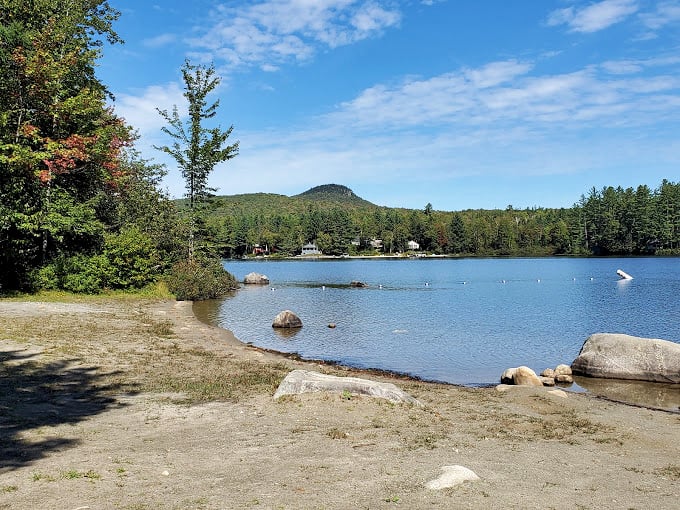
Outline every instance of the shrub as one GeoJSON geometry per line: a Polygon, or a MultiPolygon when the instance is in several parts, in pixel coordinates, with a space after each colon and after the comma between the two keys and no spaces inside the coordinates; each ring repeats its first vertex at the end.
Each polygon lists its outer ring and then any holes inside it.
{"type": "Polygon", "coordinates": [[[105,285],[111,288],[141,288],[155,281],[159,272],[160,262],[153,243],[149,235],[140,231],[137,227],[122,229],[120,233],[107,235],[105,239],[104,254],[109,262],[110,272],[106,277],[105,285]]]}
{"type": "Polygon", "coordinates": [[[233,276],[223,268],[220,259],[205,259],[201,260],[184,260],[175,264],[167,278],[168,289],[176,296],[177,300],[201,300],[212,299],[224,296],[231,290],[238,288],[238,284],[233,276]]]}
{"type": "Polygon", "coordinates": [[[76,255],[68,258],[60,258],[55,262],[54,267],[58,288],[76,293],[96,294],[100,292],[105,284],[106,276],[111,270],[108,259],[102,255],[87,256],[83,255],[76,255]]]}

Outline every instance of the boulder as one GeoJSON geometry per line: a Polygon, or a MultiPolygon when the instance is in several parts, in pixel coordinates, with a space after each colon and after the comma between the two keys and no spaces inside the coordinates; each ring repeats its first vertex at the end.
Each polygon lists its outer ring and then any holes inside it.
{"type": "Polygon", "coordinates": [[[572,376],[567,374],[557,374],[554,379],[555,383],[568,385],[573,383],[574,381],[572,376]]]}
{"type": "Polygon", "coordinates": [[[543,383],[532,369],[525,366],[521,366],[516,368],[513,379],[515,385],[543,386],[543,383]]]}
{"type": "Polygon", "coordinates": [[[556,380],[554,377],[551,377],[540,375],[539,378],[544,386],[548,386],[550,387],[555,386],[556,380]]]}
{"type": "Polygon", "coordinates": [[[572,374],[572,370],[570,366],[565,364],[560,364],[555,368],[554,373],[556,375],[567,375],[571,376],[572,374]]]}
{"type": "Polygon", "coordinates": [[[269,278],[265,275],[254,272],[251,272],[245,276],[244,280],[244,284],[267,285],[270,283],[269,278]]]}
{"type": "Polygon", "coordinates": [[[501,384],[508,385],[513,385],[514,383],[514,378],[517,368],[508,368],[502,373],[501,378],[501,384]]]}
{"type": "Polygon", "coordinates": [[[356,280],[354,280],[350,282],[350,286],[353,287],[357,287],[361,288],[369,286],[364,282],[356,280]]]}
{"type": "Polygon", "coordinates": [[[574,374],[593,377],[623,379],[671,383],[680,383],[680,344],[665,340],[636,337],[622,334],[598,333],[590,336],[584,343],[578,356],[570,366],[574,374]]]}
{"type": "Polygon", "coordinates": [[[543,377],[554,378],[555,374],[555,370],[554,370],[550,368],[547,368],[541,372],[540,375],[541,376],[543,377]]]}
{"type": "Polygon", "coordinates": [[[277,315],[272,323],[272,327],[277,328],[301,328],[303,324],[300,318],[296,314],[289,310],[284,310],[277,315]]]}
{"type": "Polygon", "coordinates": [[[420,402],[391,383],[379,382],[353,377],[339,377],[306,370],[294,370],[288,374],[280,384],[274,395],[274,400],[286,395],[295,395],[305,393],[326,391],[341,394],[358,394],[381,398],[397,403],[407,403],[422,406],[420,402]]]}

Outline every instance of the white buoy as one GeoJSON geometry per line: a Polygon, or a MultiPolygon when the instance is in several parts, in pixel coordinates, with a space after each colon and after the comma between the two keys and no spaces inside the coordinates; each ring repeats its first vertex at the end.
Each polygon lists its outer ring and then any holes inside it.
{"type": "Polygon", "coordinates": [[[633,277],[622,270],[621,269],[617,269],[616,273],[621,279],[628,280],[632,280],[633,278],[633,277]]]}

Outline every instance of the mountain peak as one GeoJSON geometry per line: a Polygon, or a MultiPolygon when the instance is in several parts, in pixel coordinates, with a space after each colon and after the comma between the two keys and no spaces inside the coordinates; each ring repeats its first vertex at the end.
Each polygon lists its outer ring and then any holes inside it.
{"type": "Polygon", "coordinates": [[[357,205],[373,205],[355,194],[351,189],[346,186],[337,184],[326,184],[324,185],[316,186],[294,197],[299,198],[303,198],[311,200],[321,200],[346,203],[353,203],[357,205]]]}

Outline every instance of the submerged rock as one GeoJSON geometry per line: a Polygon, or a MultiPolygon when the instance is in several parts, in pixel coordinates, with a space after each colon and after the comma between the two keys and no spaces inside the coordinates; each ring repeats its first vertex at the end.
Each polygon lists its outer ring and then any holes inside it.
{"type": "Polygon", "coordinates": [[[578,356],[570,366],[575,374],[593,377],[623,379],[671,383],[680,383],[680,344],[665,340],[644,338],[621,334],[598,333],[590,336],[584,343],[578,356]]]}

